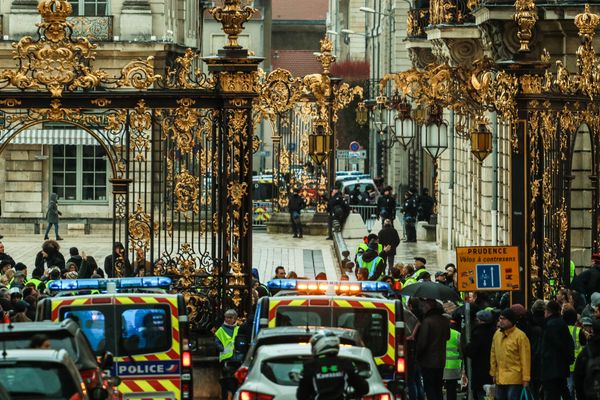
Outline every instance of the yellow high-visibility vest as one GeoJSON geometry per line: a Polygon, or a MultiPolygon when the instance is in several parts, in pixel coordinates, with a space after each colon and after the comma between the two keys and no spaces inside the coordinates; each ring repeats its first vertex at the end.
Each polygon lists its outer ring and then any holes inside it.
{"type": "Polygon", "coordinates": [[[231,337],[223,327],[221,327],[216,331],[215,336],[221,343],[224,349],[219,355],[219,363],[233,357],[234,351],[235,338],[237,337],[239,327],[237,326],[233,329],[233,334],[231,337]]]}

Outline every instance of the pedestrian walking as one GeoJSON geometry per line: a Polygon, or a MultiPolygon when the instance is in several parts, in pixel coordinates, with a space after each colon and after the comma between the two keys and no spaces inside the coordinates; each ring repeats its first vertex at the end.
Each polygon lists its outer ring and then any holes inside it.
{"type": "Polygon", "coordinates": [[[224,315],[224,321],[222,325],[215,333],[215,342],[219,351],[219,360],[221,371],[221,396],[222,400],[226,400],[231,399],[237,389],[237,383],[234,374],[236,368],[232,363],[234,354],[235,340],[238,334],[239,328],[237,324],[237,312],[233,309],[228,309],[224,315]]]}
{"type": "Polygon", "coordinates": [[[50,198],[46,214],[47,226],[45,233],[44,240],[49,240],[49,233],[51,229],[52,225],[54,225],[56,240],[64,240],[59,234],[59,218],[62,214],[58,209],[58,196],[55,192],[50,195],[50,198]]]}
{"type": "Polygon", "coordinates": [[[498,322],[498,329],[494,335],[491,348],[490,357],[490,374],[496,386],[496,400],[519,400],[523,388],[529,386],[531,363],[531,353],[529,341],[525,333],[516,327],[517,318],[514,312],[510,309],[504,309],[501,313],[498,322]]]}
{"type": "Polygon", "coordinates": [[[597,319],[592,322],[592,334],[588,339],[588,343],[582,350],[576,360],[574,374],[574,383],[577,400],[600,400],[600,319],[597,319]]]}
{"type": "Polygon", "coordinates": [[[391,275],[397,248],[400,243],[400,238],[398,233],[396,229],[393,225],[391,219],[388,218],[384,220],[383,228],[378,232],[379,244],[381,247],[385,248],[389,245],[389,250],[385,252],[386,259],[385,260],[387,265],[389,269],[389,274],[391,275]]]}
{"type": "Polygon", "coordinates": [[[417,198],[413,191],[409,190],[405,195],[404,203],[401,209],[403,213],[403,217],[404,225],[406,236],[406,242],[417,242],[416,233],[416,229],[415,224],[417,219],[418,205],[417,198]]]}
{"type": "Polygon", "coordinates": [[[541,352],[541,360],[542,364],[541,375],[541,379],[543,390],[544,400],[558,400],[562,397],[565,400],[569,400],[570,396],[567,386],[567,380],[570,373],[569,368],[574,359],[574,344],[567,325],[560,315],[560,306],[557,301],[551,300],[546,304],[545,313],[545,327],[542,335],[541,352]]]}
{"type": "Polygon", "coordinates": [[[425,299],[422,304],[424,315],[423,319],[418,329],[417,337],[416,350],[417,359],[423,379],[423,385],[428,400],[443,400],[443,376],[446,359],[446,343],[450,337],[450,324],[448,319],[443,316],[443,310],[440,303],[433,299],[425,299]]]}
{"type": "Polygon", "coordinates": [[[301,211],[305,208],[306,204],[304,199],[300,196],[298,188],[295,188],[292,195],[289,200],[288,208],[290,215],[293,233],[293,238],[303,238],[303,229],[301,221],[301,211]]]}
{"type": "Polygon", "coordinates": [[[474,400],[484,400],[485,394],[483,387],[487,384],[492,384],[492,378],[489,372],[492,341],[496,330],[492,312],[488,310],[481,310],[476,313],[475,323],[471,335],[471,341],[465,345],[464,352],[465,356],[471,360],[471,388],[474,400]]]}

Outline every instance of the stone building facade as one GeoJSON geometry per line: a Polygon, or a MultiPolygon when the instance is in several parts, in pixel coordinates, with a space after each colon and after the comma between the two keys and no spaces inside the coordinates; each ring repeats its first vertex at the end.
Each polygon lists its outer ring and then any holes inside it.
{"type": "MultiPolygon", "coordinates": [[[[447,63],[451,65],[467,65],[485,56],[497,61],[513,59],[519,47],[519,41],[516,35],[518,27],[513,18],[515,11],[514,0],[439,0],[387,1],[349,0],[331,2],[332,12],[329,30],[340,31],[346,27],[363,35],[351,35],[349,40],[342,35],[337,36],[340,57],[367,58],[372,66],[372,80],[377,81],[387,74],[415,68],[423,68],[432,63],[447,63]],[[393,20],[383,14],[394,15],[394,26],[387,35],[384,28],[379,35],[371,35],[369,29],[378,15],[383,24],[393,20]]],[[[513,212],[511,201],[511,147],[514,133],[509,124],[492,114],[487,114],[488,126],[495,134],[493,152],[481,163],[471,153],[471,140],[457,133],[455,116],[446,110],[443,115],[449,126],[448,148],[439,156],[436,180],[431,158],[420,149],[418,133],[406,152],[397,144],[390,152],[385,173],[386,180],[401,192],[411,185],[419,189],[437,187],[437,241],[439,246],[449,249],[459,246],[502,245],[511,244],[511,216],[513,212]]],[[[592,211],[596,206],[593,199],[594,179],[591,139],[586,126],[582,126],[575,137],[571,176],[570,234],[571,260],[580,268],[590,265],[592,241],[592,211]]],[[[577,14],[583,12],[583,6],[560,0],[551,5],[536,0],[539,19],[533,33],[532,45],[534,56],[540,56],[542,49],[547,49],[553,61],[559,59],[570,69],[576,69],[576,52],[579,41],[574,19],[577,14]]],[[[380,139],[370,124],[371,170],[377,171],[377,144],[380,139]]],[[[592,13],[598,11],[597,1],[590,1],[592,13]]],[[[376,92],[370,91],[368,98],[375,99],[376,92]]]]}
{"type": "MultiPolygon", "coordinates": [[[[64,216],[62,232],[83,230],[85,222],[92,230],[109,229],[112,218],[111,171],[99,142],[82,129],[69,124],[43,123],[26,129],[10,137],[0,135],[0,208],[1,233],[33,233],[44,228],[45,213],[50,193],[59,192],[59,208],[64,216]]],[[[121,67],[131,60],[152,57],[156,73],[164,74],[165,67],[188,48],[202,51],[202,12],[211,2],[190,0],[179,1],[171,0],[158,1],[138,0],[72,0],[73,12],[70,21],[74,27],[73,37],[84,36],[97,44],[95,67],[107,71],[109,75],[118,76],[121,67]]],[[[0,69],[13,69],[17,67],[12,57],[12,43],[27,35],[36,36],[36,23],[41,22],[36,0],[1,1],[0,69]]]]}

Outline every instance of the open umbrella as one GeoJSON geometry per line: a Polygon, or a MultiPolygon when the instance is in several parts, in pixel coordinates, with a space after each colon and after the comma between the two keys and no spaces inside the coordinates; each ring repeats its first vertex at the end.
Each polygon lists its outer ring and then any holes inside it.
{"type": "Polygon", "coordinates": [[[423,282],[418,282],[404,287],[400,292],[401,295],[423,298],[435,299],[445,301],[460,302],[461,298],[455,290],[443,284],[433,282],[425,281],[423,282]]]}

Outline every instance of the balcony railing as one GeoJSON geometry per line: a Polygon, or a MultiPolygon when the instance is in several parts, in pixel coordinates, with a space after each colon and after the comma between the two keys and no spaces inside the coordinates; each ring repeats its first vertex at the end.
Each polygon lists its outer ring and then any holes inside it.
{"type": "Polygon", "coordinates": [[[66,20],[73,24],[73,37],[85,37],[94,42],[109,41],[113,41],[113,16],[78,16],[74,17],[70,17],[66,20]]]}
{"type": "Polygon", "coordinates": [[[418,9],[413,9],[409,10],[407,20],[407,36],[410,38],[426,38],[426,34],[425,29],[429,24],[429,9],[425,8],[418,9]]]}
{"type": "Polygon", "coordinates": [[[470,13],[471,10],[477,6],[479,2],[478,0],[430,0],[429,14],[429,25],[453,24],[451,25],[462,24],[475,21],[470,13]]]}

